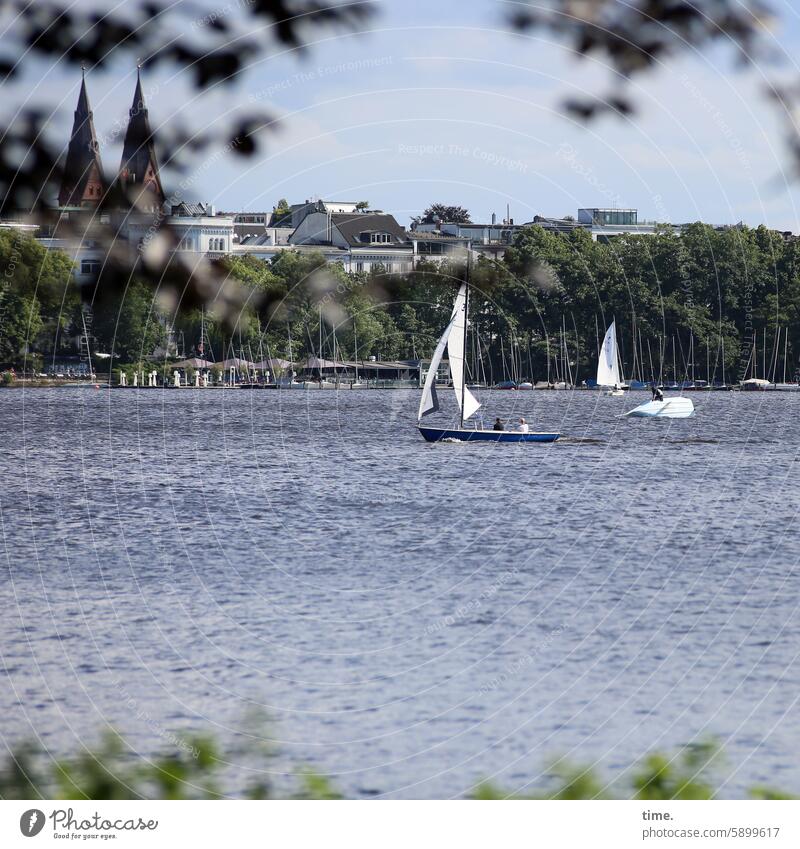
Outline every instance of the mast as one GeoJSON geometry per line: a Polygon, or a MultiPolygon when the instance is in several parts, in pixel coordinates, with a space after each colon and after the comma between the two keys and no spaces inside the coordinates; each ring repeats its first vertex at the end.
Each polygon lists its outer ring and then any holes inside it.
{"type": "Polygon", "coordinates": [[[786,384],[786,370],[788,350],[788,326],[785,330],[785,341],[784,352],[783,375],[783,383],[786,384]]]}
{"type": "Polygon", "coordinates": [[[550,354],[549,335],[545,329],[546,344],[547,366],[547,382],[549,387],[551,382],[550,375],[550,354]]]}
{"type": "Polygon", "coordinates": [[[721,335],[720,340],[721,338],[721,345],[722,367],[722,382],[723,386],[726,386],[725,369],[725,362],[724,339],[724,335],[721,335]]]}
{"type": "Polygon", "coordinates": [[[465,399],[466,375],[467,337],[468,320],[469,298],[470,275],[471,269],[471,251],[468,247],[465,286],[464,325],[462,358],[462,379],[459,429],[463,429],[464,419],[463,415],[465,399]]]}
{"type": "Polygon", "coordinates": [[[355,382],[358,383],[358,356],[357,333],[355,319],[353,323],[354,345],[355,374],[355,382]]]}
{"type": "Polygon", "coordinates": [[[757,330],[754,330],[752,359],[753,358],[752,372],[752,376],[754,379],[757,378],[757,330]]]}
{"type": "Polygon", "coordinates": [[[674,333],[672,337],[673,357],[673,382],[677,384],[676,352],[675,339],[674,333]]]}
{"type": "Polygon", "coordinates": [[[95,378],[91,360],[90,342],[85,317],[85,312],[83,308],[81,310],[81,316],[86,346],[90,380],[94,380],[95,378]]]}

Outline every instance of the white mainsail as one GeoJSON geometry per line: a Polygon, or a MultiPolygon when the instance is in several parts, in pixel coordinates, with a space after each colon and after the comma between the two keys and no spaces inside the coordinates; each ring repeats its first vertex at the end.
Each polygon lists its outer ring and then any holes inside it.
{"type": "Polygon", "coordinates": [[[455,316],[453,316],[438,343],[427,372],[418,414],[418,420],[421,420],[424,416],[439,410],[439,405],[435,385],[436,376],[441,360],[455,321],[455,316]]]}
{"type": "Polygon", "coordinates": [[[621,385],[619,369],[615,321],[613,321],[606,333],[601,349],[598,361],[597,376],[597,386],[617,387],[621,385]]]}
{"type": "Polygon", "coordinates": [[[461,409],[463,399],[462,419],[468,419],[480,408],[481,404],[464,384],[465,380],[464,347],[466,328],[466,284],[462,284],[454,305],[452,320],[453,322],[448,341],[448,356],[453,385],[459,409],[461,409]]]}
{"type": "Polygon", "coordinates": [[[438,410],[439,406],[435,386],[436,375],[446,345],[448,349],[448,355],[454,390],[460,410],[463,390],[464,408],[461,415],[465,419],[473,415],[481,406],[469,389],[464,386],[464,339],[466,320],[466,284],[462,284],[455,301],[450,321],[440,339],[431,361],[426,377],[418,414],[418,420],[438,410]]]}

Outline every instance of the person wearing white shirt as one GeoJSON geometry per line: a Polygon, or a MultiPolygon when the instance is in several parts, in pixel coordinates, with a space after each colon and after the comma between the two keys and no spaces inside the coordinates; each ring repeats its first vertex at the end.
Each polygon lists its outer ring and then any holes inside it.
{"type": "Polygon", "coordinates": [[[519,432],[525,433],[529,433],[529,426],[524,418],[520,418],[518,428],[519,432]]]}

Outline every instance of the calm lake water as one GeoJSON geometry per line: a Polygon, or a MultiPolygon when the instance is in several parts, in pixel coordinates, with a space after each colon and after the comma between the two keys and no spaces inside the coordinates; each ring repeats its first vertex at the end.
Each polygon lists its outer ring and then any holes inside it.
{"type": "Polygon", "coordinates": [[[326,773],[347,796],[460,797],[486,777],[513,791],[539,784],[556,755],[597,766],[606,776],[617,776],[645,753],[715,736],[726,752],[719,774],[722,797],[738,797],[760,782],[800,794],[800,658],[796,459],[800,437],[800,395],[696,394],[697,416],[678,422],[618,419],[645,395],[617,399],[586,392],[483,393],[487,416],[527,416],[534,426],[584,439],[547,445],[427,445],[414,430],[417,391],[282,392],[59,389],[0,391],[0,528],[2,532],[0,732],[8,745],[35,738],[56,754],[73,753],[113,725],[143,754],[184,744],[193,728],[213,733],[229,752],[234,783],[250,779],[249,767],[280,773],[309,766],[326,773]],[[258,739],[272,740],[273,760],[253,757],[258,739]]]}

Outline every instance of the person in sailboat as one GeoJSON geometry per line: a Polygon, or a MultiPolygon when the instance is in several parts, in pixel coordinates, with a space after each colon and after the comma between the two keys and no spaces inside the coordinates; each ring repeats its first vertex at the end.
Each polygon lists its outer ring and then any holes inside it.
{"type": "Polygon", "coordinates": [[[524,433],[529,433],[529,426],[525,419],[526,418],[520,418],[519,421],[518,431],[524,433]]]}
{"type": "Polygon", "coordinates": [[[652,401],[663,401],[664,399],[663,393],[661,389],[657,385],[654,381],[652,387],[652,401]]]}
{"type": "Polygon", "coordinates": [[[493,430],[498,431],[504,431],[505,427],[501,419],[498,416],[495,421],[493,426],[493,430]]]}

